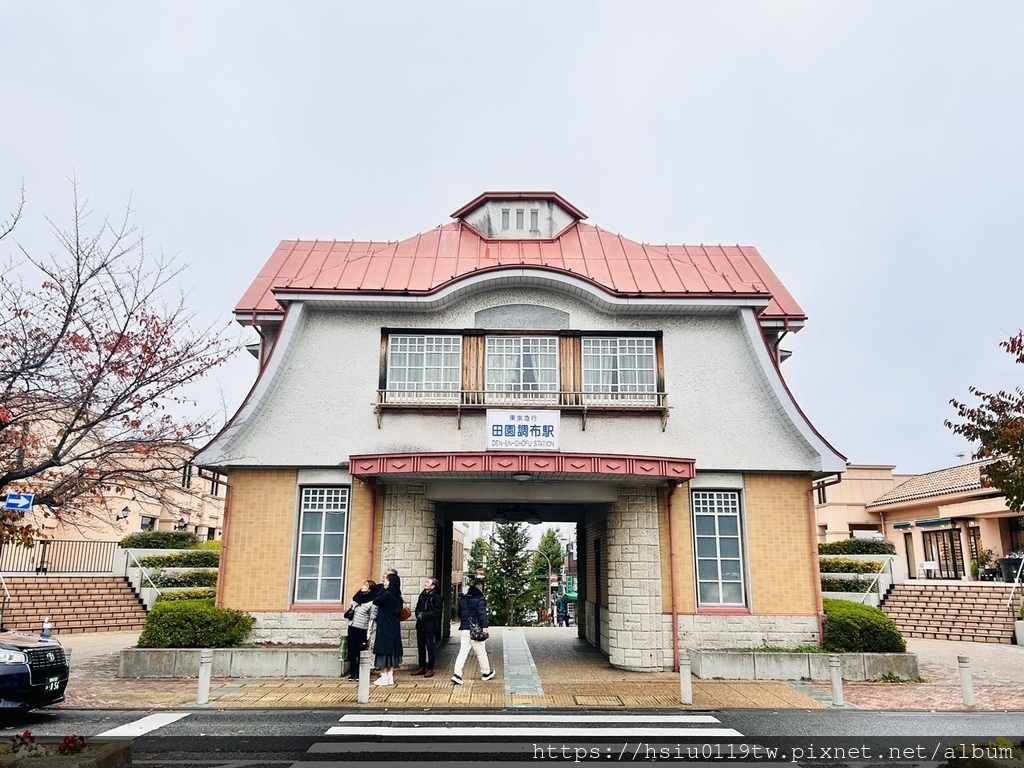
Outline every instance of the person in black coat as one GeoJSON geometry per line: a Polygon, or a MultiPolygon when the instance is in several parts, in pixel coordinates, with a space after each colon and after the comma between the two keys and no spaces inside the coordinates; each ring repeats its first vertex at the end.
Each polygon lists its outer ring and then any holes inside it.
{"type": "Polygon", "coordinates": [[[437,591],[438,581],[434,578],[428,578],[425,583],[423,591],[419,595],[415,609],[418,655],[418,669],[411,674],[427,677],[433,677],[435,662],[435,648],[436,642],[441,632],[441,620],[443,613],[443,598],[437,591]]]}
{"type": "Polygon", "coordinates": [[[456,660],[452,681],[457,685],[463,685],[462,675],[464,666],[471,650],[475,652],[478,659],[483,681],[489,681],[495,676],[495,672],[490,666],[486,651],[485,640],[473,640],[470,635],[470,627],[475,624],[484,629],[488,628],[486,600],[482,591],[483,582],[476,582],[459,601],[461,647],[456,660]]]}
{"type": "Polygon", "coordinates": [[[394,670],[402,665],[403,651],[400,617],[404,602],[401,592],[401,580],[397,573],[389,570],[384,576],[381,587],[372,600],[378,609],[376,638],[374,643],[375,665],[381,671],[381,675],[374,684],[378,686],[394,685],[394,670]]]}

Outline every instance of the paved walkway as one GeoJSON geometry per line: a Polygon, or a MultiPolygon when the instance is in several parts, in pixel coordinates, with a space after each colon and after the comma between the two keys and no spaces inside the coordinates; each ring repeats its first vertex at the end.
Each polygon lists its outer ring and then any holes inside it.
{"type": "MultiPolygon", "coordinates": [[[[444,671],[433,678],[412,677],[408,671],[396,673],[396,687],[372,688],[369,707],[392,709],[491,709],[543,707],[588,710],[598,709],[629,710],[652,709],[680,710],[680,681],[677,673],[632,673],[611,668],[598,651],[574,637],[566,643],[567,629],[529,628],[510,631],[509,650],[518,640],[525,641],[543,690],[507,689],[506,654],[502,628],[494,628],[488,641],[488,656],[498,675],[491,681],[483,683],[475,656],[471,654],[464,670],[465,686],[455,686],[448,680],[459,646],[455,639],[439,649],[438,669],[444,671]]],[[[923,683],[844,683],[846,705],[862,709],[895,710],[1024,710],[1024,649],[1015,646],[908,639],[908,650],[918,654],[923,683]],[[972,708],[963,706],[956,656],[967,655],[972,661],[977,704],[972,708]]],[[[124,679],[116,677],[119,650],[136,644],[138,632],[73,634],[58,637],[72,653],[72,677],[64,707],[109,709],[128,708],[168,709],[195,706],[196,679],[124,679]]],[[[255,708],[357,708],[357,686],[338,678],[214,679],[210,707],[218,709],[255,708]]],[[[830,707],[830,686],[826,683],[692,680],[694,704],[686,709],[821,709],[830,707]]]]}

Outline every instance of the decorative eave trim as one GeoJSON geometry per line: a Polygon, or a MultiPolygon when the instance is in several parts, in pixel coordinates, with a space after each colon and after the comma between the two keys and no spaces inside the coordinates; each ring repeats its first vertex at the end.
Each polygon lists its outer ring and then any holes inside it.
{"type": "Polygon", "coordinates": [[[809,453],[816,458],[815,472],[825,475],[845,472],[847,468],[846,458],[840,454],[820,436],[800,409],[785,383],[777,366],[772,358],[752,310],[740,310],[741,319],[746,332],[748,348],[757,363],[762,381],[773,397],[776,412],[809,453]]]}
{"type": "Polygon", "coordinates": [[[371,454],[350,456],[350,471],[353,477],[362,480],[378,479],[453,478],[482,479],[512,479],[513,474],[528,473],[536,480],[613,479],[687,481],[695,477],[695,463],[693,459],[608,454],[484,452],[371,454]]]}

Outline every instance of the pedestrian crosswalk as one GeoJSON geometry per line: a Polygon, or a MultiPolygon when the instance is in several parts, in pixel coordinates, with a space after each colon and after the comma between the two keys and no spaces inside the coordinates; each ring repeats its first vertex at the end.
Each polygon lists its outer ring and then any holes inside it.
{"type": "Polygon", "coordinates": [[[554,711],[506,712],[493,713],[345,713],[324,735],[331,739],[311,744],[304,760],[291,768],[325,768],[335,762],[349,766],[359,762],[405,764],[411,759],[420,762],[445,761],[447,765],[496,765],[495,761],[567,760],[577,762],[649,759],[649,752],[666,744],[720,743],[743,738],[741,733],[710,714],[678,714],[574,713],[554,711]]]}

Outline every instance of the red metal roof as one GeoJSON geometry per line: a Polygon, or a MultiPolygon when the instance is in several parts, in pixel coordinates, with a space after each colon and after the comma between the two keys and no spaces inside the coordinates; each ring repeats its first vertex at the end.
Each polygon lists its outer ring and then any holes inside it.
{"type": "MultiPolygon", "coordinates": [[[[761,318],[805,321],[806,315],[753,246],[647,245],[577,220],[553,239],[489,240],[463,221],[454,221],[400,242],[283,241],[235,308],[240,321],[249,316],[284,313],[273,292],[277,291],[341,294],[427,295],[474,273],[509,267],[531,267],[570,275],[588,281],[617,297],[686,298],[768,297],[772,298],[761,318]]],[[[472,209],[479,204],[479,199],[460,210],[472,209]]]]}

